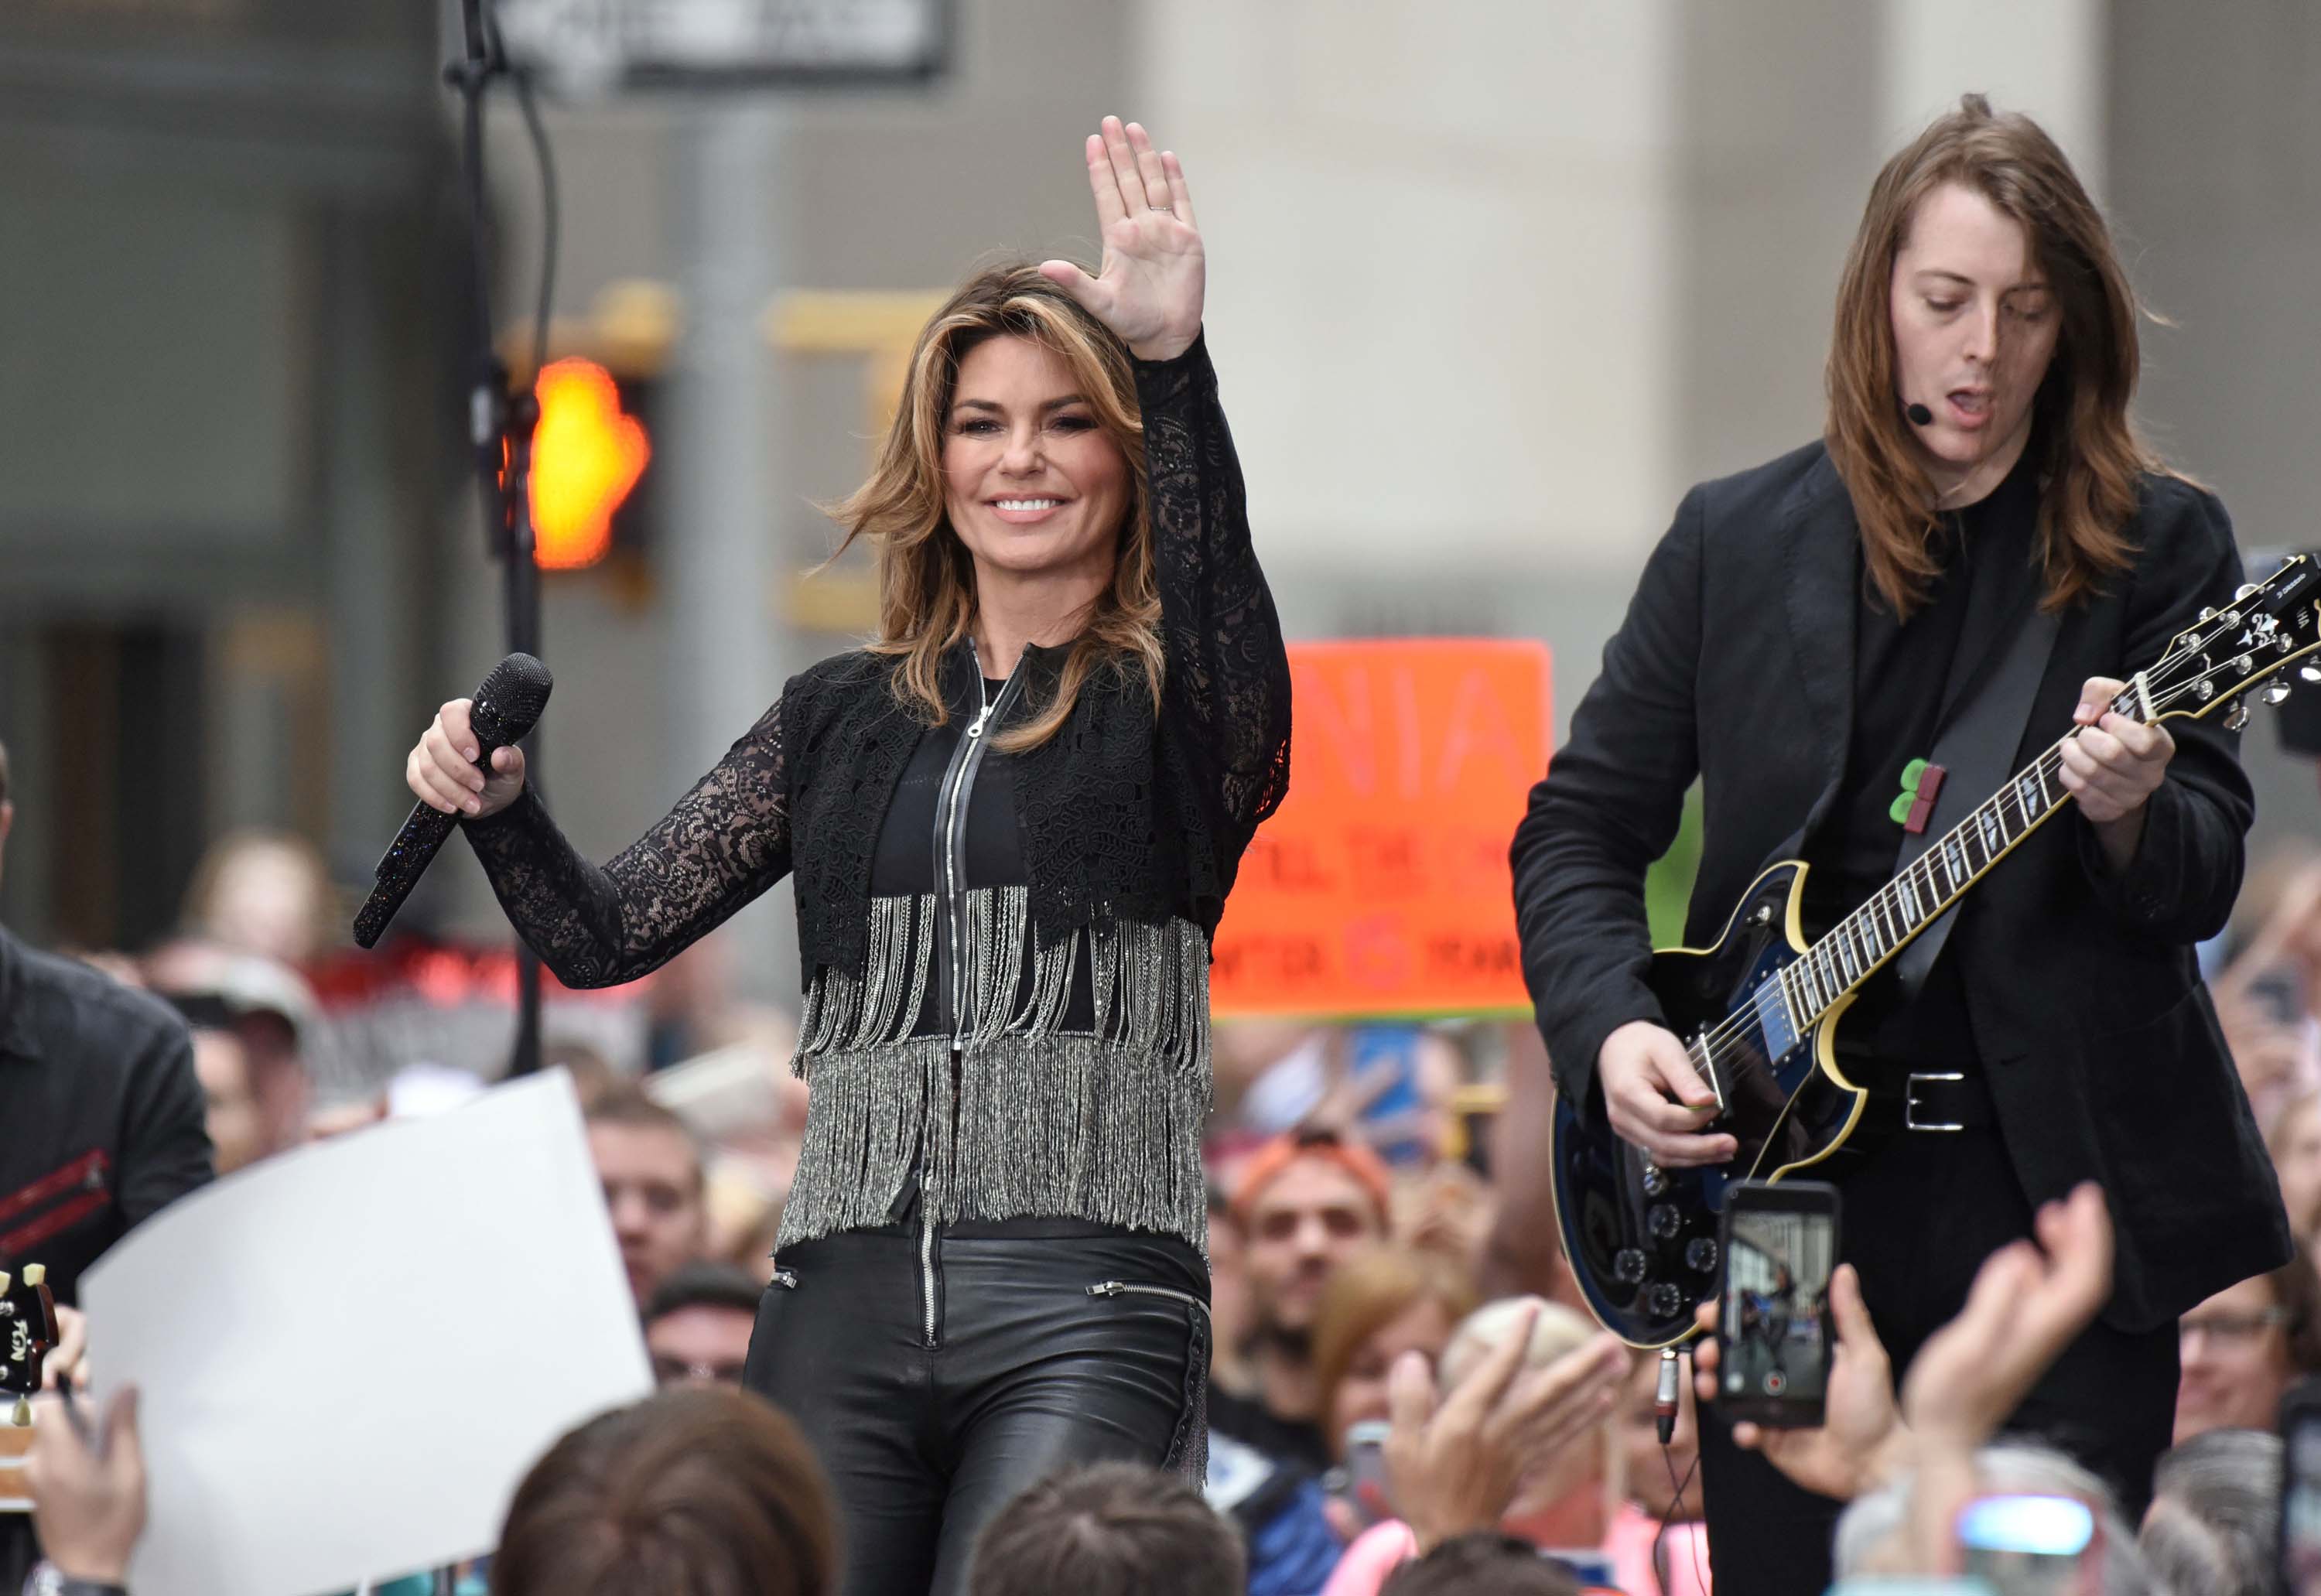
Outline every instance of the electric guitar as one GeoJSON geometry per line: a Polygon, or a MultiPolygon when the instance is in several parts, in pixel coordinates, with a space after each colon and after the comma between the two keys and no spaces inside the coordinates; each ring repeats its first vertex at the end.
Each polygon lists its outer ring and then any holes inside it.
{"type": "MultiPolygon", "coordinates": [[[[1656,953],[1646,980],[1719,1107],[1714,1127],[1736,1137],[1737,1155],[1723,1164],[1666,1170],[1559,1096],[1552,1139],[1552,1191],[1564,1248],[1591,1312],[1608,1329],[1640,1349],[1672,1345],[1694,1334],[1693,1308],[1717,1290],[1719,1217],[1728,1185],[1742,1180],[1777,1180],[1829,1158],[1852,1135],[1868,1099],[1835,1065],[1835,1027],[1863,984],[2066,803],[2060,753],[2076,728],[1961,820],[1875,894],[1816,940],[1807,943],[1800,913],[1808,866],[1795,860],[1771,864],[1745,893],[1713,947],[1656,953]]],[[[2321,649],[2321,570],[2313,555],[2294,555],[2263,582],[2244,586],[2225,611],[2208,610],[2111,702],[2112,710],[2147,725],[2225,711],[2224,724],[2235,730],[2249,717],[2248,694],[2262,683],[2265,702],[2280,702],[2290,689],[2272,677],[2321,649]]],[[[2321,683],[2321,665],[2306,663],[2302,679],[2321,683]]]]}
{"type": "Polygon", "coordinates": [[[0,1270],[0,1399],[8,1404],[0,1413],[0,1513],[30,1511],[32,1504],[23,1484],[23,1463],[32,1436],[30,1399],[42,1388],[44,1355],[58,1344],[59,1328],[54,1302],[41,1263],[25,1263],[14,1277],[0,1270]]]}

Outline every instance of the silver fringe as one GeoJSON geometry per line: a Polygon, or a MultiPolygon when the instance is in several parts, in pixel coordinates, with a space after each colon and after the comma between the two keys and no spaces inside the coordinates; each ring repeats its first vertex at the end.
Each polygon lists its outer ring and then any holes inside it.
{"type": "Polygon", "coordinates": [[[868,959],[860,972],[820,971],[806,996],[795,1072],[812,1087],[804,1146],[777,1245],[883,1223],[924,1141],[922,1188],[929,1216],[940,1222],[1030,1216],[1070,1217],[1180,1236],[1206,1252],[1206,1196],[1199,1141],[1211,1104],[1207,942],[1197,926],[1177,919],[1158,926],[1124,921],[1035,947],[1023,888],[970,892],[968,977],[974,1019],[954,1081],[949,1036],[911,1036],[932,975],[935,900],[931,897],[874,899],[868,959]],[[1096,1022],[1093,1033],[1062,1030],[1082,956],[1088,960],[1096,1022]]]}

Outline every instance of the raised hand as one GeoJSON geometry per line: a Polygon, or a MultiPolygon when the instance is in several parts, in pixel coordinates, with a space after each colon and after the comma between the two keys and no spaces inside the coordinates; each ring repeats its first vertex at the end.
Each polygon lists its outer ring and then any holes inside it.
{"type": "MultiPolygon", "coordinates": [[[[1889,1358],[1871,1323],[1854,1267],[1843,1263],[1831,1276],[1829,1301],[1837,1337],[1822,1427],[1809,1429],[1768,1429],[1746,1421],[1734,1425],[1735,1445],[1760,1452],[1795,1483],[1824,1496],[1846,1500],[1879,1482],[1907,1445],[1897,1409],[1889,1358]]],[[[1715,1400],[1720,1351],[1715,1334],[1720,1307],[1713,1300],[1697,1309],[1696,1320],[1705,1333],[1694,1349],[1695,1394],[1703,1402],[1715,1400]]]]}
{"type": "Polygon", "coordinates": [[[2110,1295],[2114,1236],[2102,1190],[2085,1181],[2064,1200],[2043,1204],[2034,1218],[2035,1241],[2017,1241],[1991,1254],[1978,1272],[1962,1311],[1925,1343],[1902,1388],[1907,1422],[1923,1445],[1944,1444],[1967,1454],[1990,1438],[2062,1353],[2096,1317],[2110,1295]]]}
{"type": "Polygon", "coordinates": [[[1104,323],[1141,359],[1171,360],[1190,346],[1200,331],[1205,291],[1205,255],[1181,165],[1173,152],[1157,150],[1142,126],[1108,115],[1086,143],[1087,167],[1101,230],[1103,254],[1097,275],[1092,278],[1072,262],[1051,259],[1039,269],[1104,323]]]}

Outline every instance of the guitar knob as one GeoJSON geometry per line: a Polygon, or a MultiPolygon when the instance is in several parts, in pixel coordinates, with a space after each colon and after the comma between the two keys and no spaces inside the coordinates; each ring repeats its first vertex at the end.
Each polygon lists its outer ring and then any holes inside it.
{"type": "Polygon", "coordinates": [[[1697,1237],[1688,1244],[1685,1254],[1686,1263],[1691,1270],[1704,1274],[1714,1272],[1718,1261],[1718,1245],[1713,1238],[1697,1237]]]}
{"type": "Polygon", "coordinates": [[[1664,1194],[1669,1189],[1670,1181],[1666,1172],[1656,1164],[1646,1163],[1640,1180],[1645,1196],[1657,1198],[1664,1194]]]}
{"type": "Polygon", "coordinates": [[[1673,1239],[1682,1231],[1682,1215],[1673,1204],[1659,1204],[1649,1209],[1646,1218],[1647,1228],[1654,1237],[1663,1240],[1673,1239]]]}
{"type": "Polygon", "coordinates": [[[1625,1283],[1636,1284],[1643,1281],[1648,1271],[1648,1261],[1643,1250],[1631,1247],[1621,1249],[1616,1253],[1613,1261],[1613,1272],[1616,1279],[1625,1283]]]}
{"type": "Polygon", "coordinates": [[[1650,1287],[1645,1294],[1646,1311],[1654,1318],[1663,1320],[1674,1318],[1683,1311],[1686,1299],[1677,1287],[1669,1282],[1658,1282],[1650,1287]]]}

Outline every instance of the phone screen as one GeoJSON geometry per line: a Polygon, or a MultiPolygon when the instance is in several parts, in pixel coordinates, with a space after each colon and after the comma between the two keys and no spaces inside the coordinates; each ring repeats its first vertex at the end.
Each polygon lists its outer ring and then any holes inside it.
{"type": "Polygon", "coordinates": [[[1725,1286],[1718,1320],[1720,1405],[1729,1416],[1778,1427],[1820,1425],[1831,1351],[1827,1290],[1837,1251],[1837,1196],[1834,1189],[1808,1181],[1777,1186],[1748,1183],[1732,1189],[1726,1211],[1725,1286]]]}
{"type": "Polygon", "coordinates": [[[2288,1596],[2321,1596],[2321,1409],[2303,1408],[2291,1410],[2285,1436],[2285,1473],[2281,1514],[2283,1582],[2288,1596]]]}

